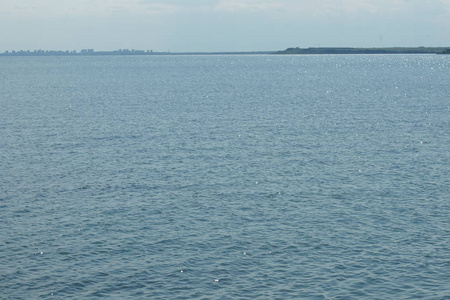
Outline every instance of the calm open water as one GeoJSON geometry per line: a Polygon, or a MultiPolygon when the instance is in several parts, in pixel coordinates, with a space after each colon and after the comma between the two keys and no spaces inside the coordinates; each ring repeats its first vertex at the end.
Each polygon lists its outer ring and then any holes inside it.
{"type": "Polygon", "coordinates": [[[159,56],[123,57],[4,57],[0,61],[0,298],[5,299],[255,299],[450,299],[450,56],[428,55],[324,55],[320,56],[159,56]]]}

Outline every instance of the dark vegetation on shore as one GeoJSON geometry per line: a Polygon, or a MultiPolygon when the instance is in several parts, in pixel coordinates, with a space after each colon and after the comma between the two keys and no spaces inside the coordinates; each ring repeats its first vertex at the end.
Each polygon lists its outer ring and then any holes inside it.
{"type": "Polygon", "coordinates": [[[289,48],[283,51],[279,51],[274,54],[449,54],[450,50],[445,47],[402,47],[380,48],[336,48],[332,47],[314,48],[301,48],[298,47],[294,48],[289,48]]]}

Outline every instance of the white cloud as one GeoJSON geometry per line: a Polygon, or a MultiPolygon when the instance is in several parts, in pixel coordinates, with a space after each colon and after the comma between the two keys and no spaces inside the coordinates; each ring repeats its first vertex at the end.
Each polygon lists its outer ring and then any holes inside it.
{"type": "Polygon", "coordinates": [[[375,14],[382,10],[377,4],[380,0],[376,1],[362,0],[322,0],[318,1],[306,0],[266,0],[262,1],[252,0],[221,0],[215,9],[230,12],[263,12],[278,16],[309,17],[324,17],[342,15],[354,15],[362,13],[366,13],[375,14]]]}
{"type": "Polygon", "coordinates": [[[168,13],[178,11],[182,6],[176,1],[154,1],[132,0],[86,0],[82,1],[54,0],[44,0],[40,1],[30,0],[0,0],[0,13],[19,16],[38,16],[45,17],[71,15],[99,16],[104,15],[122,13],[135,13],[139,14],[146,13],[168,13]]]}
{"type": "Polygon", "coordinates": [[[254,11],[257,10],[265,10],[282,9],[286,9],[286,4],[281,1],[267,1],[245,0],[220,0],[216,7],[217,10],[223,10],[228,12],[232,12],[246,10],[254,11]]]}
{"type": "Polygon", "coordinates": [[[401,15],[406,13],[426,16],[429,15],[448,15],[450,11],[450,0],[319,0],[224,0],[220,0],[216,7],[217,10],[221,10],[229,12],[244,12],[242,11],[255,12],[262,11],[277,14],[283,13],[289,15],[296,14],[300,16],[347,16],[363,14],[373,15],[377,14],[382,17],[388,14],[396,14],[401,15]]]}
{"type": "Polygon", "coordinates": [[[244,12],[256,13],[261,12],[277,15],[322,16],[355,15],[362,13],[369,14],[404,14],[431,15],[448,15],[450,11],[450,0],[316,0],[80,0],[76,1],[68,0],[0,0],[0,13],[14,15],[33,15],[37,16],[68,15],[102,15],[122,13],[149,14],[161,14],[178,12],[186,14],[198,11],[223,12],[229,13],[244,12]]]}

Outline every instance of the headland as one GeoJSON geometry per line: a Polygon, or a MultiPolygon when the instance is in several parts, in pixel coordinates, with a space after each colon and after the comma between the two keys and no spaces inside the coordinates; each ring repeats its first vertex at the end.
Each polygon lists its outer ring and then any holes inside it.
{"type": "Polygon", "coordinates": [[[301,48],[298,47],[294,48],[289,48],[283,51],[274,52],[277,54],[450,54],[450,49],[446,47],[400,47],[378,48],[336,48],[332,47],[314,48],[301,48]]]}

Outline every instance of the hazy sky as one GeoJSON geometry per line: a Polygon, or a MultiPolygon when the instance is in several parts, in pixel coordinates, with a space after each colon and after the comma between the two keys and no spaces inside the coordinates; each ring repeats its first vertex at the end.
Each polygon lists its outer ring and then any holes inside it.
{"type": "Polygon", "coordinates": [[[347,46],[352,47],[413,46],[450,46],[450,0],[75,0],[0,0],[0,51],[45,49],[62,50],[79,50],[85,48],[93,48],[97,50],[132,49],[179,52],[186,51],[234,51],[279,50],[291,47],[347,46]]]}

